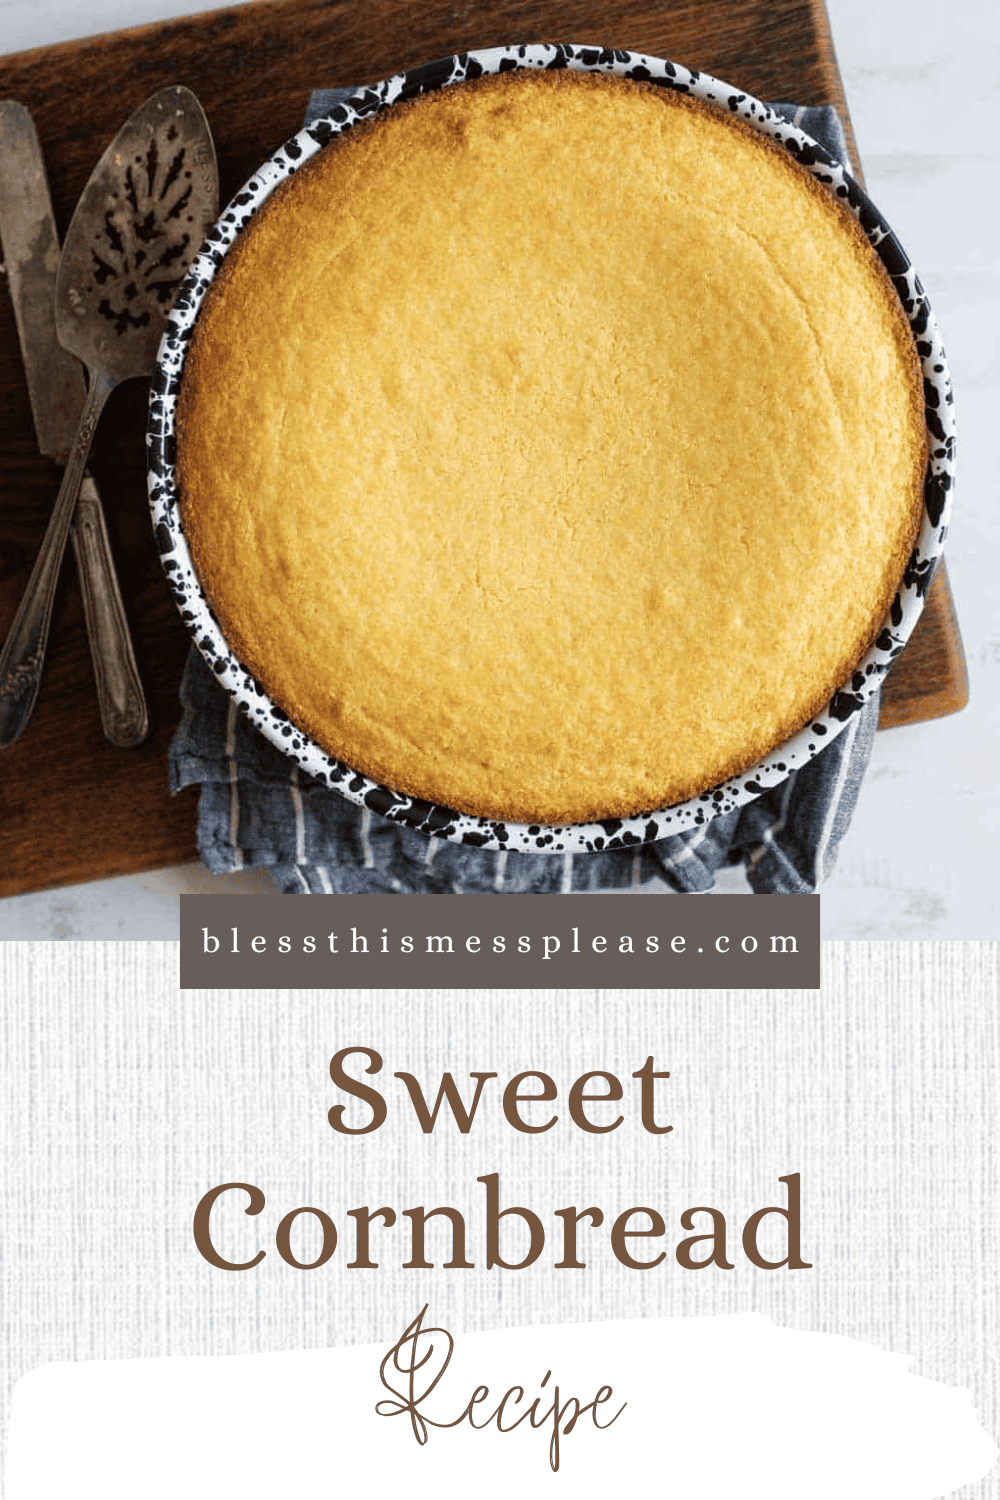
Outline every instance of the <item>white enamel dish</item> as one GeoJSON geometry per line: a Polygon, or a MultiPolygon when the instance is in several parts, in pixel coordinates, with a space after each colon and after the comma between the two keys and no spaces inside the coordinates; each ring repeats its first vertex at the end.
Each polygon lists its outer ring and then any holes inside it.
{"type": "Polygon", "coordinates": [[[587,852],[640,844],[688,830],[753,799],[819,754],[876,690],[915,626],[948,529],[954,473],[955,439],[950,382],[940,336],[921,284],[893,232],[856,182],[821,146],[758,100],[710,76],[643,54],[570,45],[538,44],[464,53],[357,90],[325,117],[302,130],[257,171],[224,212],[192,266],[174,306],[154,372],[148,433],[150,506],[162,562],[179,607],[196,644],[220,683],[263,734],[309,775],[359,805],[430,835],[492,849],[587,852]],[[333,758],[289,721],[232,653],[204,596],[183,533],[174,463],[176,401],[187,348],[205,294],[232,243],[274,189],[338,134],[371,115],[424,92],[513,68],[594,70],[638,78],[685,93],[739,117],[776,141],[852,210],[888,270],[911,324],[923,368],[929,448],[922,527],[898,592],[875,644],[821,715],[750,770],[681,804],[629,818],[558,827],[518,824],[460,814],[379,785],[333,758]]]}

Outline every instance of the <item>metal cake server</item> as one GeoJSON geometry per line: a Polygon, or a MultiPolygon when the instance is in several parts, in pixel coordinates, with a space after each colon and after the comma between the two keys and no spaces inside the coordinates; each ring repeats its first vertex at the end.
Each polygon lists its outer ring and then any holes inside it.
{"type": "MultiPolygon", "coordinates": [[[[54,298],[59,259],[59,246],[40,143],[29,110],[15,101],[0,101],[0,233],[39,450],[64,468],[86,397],[86,383],[80,363],[60,346],[55,331],[54,298]]],[[[85,473],[71,531],[104,731],[110,742],[124,748],[140,744],[148,734],[148,715],[113,564],[103,508],[95,481],[85,473]]]]}
{"type": "Polygon", "coordinates": [[[217,213],[217,170],[212,138],[202,108],[190,90],[172,86],[157,93],[129,119],[102,156],[81,197],[65,238],[56,285],[55,320],[58,341],[87,367],[90,377],[86,399],[50,522],[23,599],[0,657],[0,749],[18,737],[29,719],[38,692],[58,573],[94,432],[107,398],[122,381],[150,373],[172,297],[217,213]]]}

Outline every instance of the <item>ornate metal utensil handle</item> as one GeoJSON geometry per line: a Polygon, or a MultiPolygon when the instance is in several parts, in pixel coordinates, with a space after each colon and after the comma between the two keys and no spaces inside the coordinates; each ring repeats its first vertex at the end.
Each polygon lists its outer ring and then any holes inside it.
{"type": "Polygon", "coordinates": [[[0,656],[0,750],[18,738],[29,721],[39,689],[59,571],[97,421],[110,394],[120,382],[119,377],[104,371],[93,371],[77,433],[50,520],[26,590],[0,656]]]}
{"type": "Polygon", "coordinates": [[[70,535],[77,560],[83,604],[103,728],[109,742],[121,748],[131,748],[143,742],[149,732],[148,714],[111,553],[104,512],[94,480],[84,474],[70,535]]]}

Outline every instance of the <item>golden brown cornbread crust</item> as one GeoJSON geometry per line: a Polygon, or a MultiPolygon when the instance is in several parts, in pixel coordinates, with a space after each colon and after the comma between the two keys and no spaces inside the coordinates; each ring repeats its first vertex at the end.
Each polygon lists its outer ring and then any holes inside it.
{"type": "Polygon", "coordinates": [[[482,817],[551,824],[627,816],[682,800],[751,766],[817,714],[875,640],[919,529],[926,450],[921,373],[909,327],[889,279],[853,217],[781,148],[738,121],[681,95],[601,75],[518,71],[426,95],[340,137],[273,195],[229,253],[204,304],[185,365],[177,422],[182,521],[202,585],[233,650],[285,712],[328,752],[391,788],[482,817]]]}

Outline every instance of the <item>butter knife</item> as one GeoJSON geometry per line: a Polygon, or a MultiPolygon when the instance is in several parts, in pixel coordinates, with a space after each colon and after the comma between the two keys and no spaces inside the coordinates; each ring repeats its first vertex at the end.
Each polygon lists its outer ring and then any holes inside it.
{"type": "MultiPolygon", "coordinates": [[[[63,467],[67,460],[87,394],[82,365],[57,342],[54,317],[54,296],[60,253],[40,143],[28,109],[13,101],[0,101],[0,234],[39,450],[63,467]]],[[[80,579],[82,599],[105,737],[123,749],[141,744],[148,734],[148,714],[112,560],[103,507],[93,477],[84,476],[71,534],[80,579]]]]}

